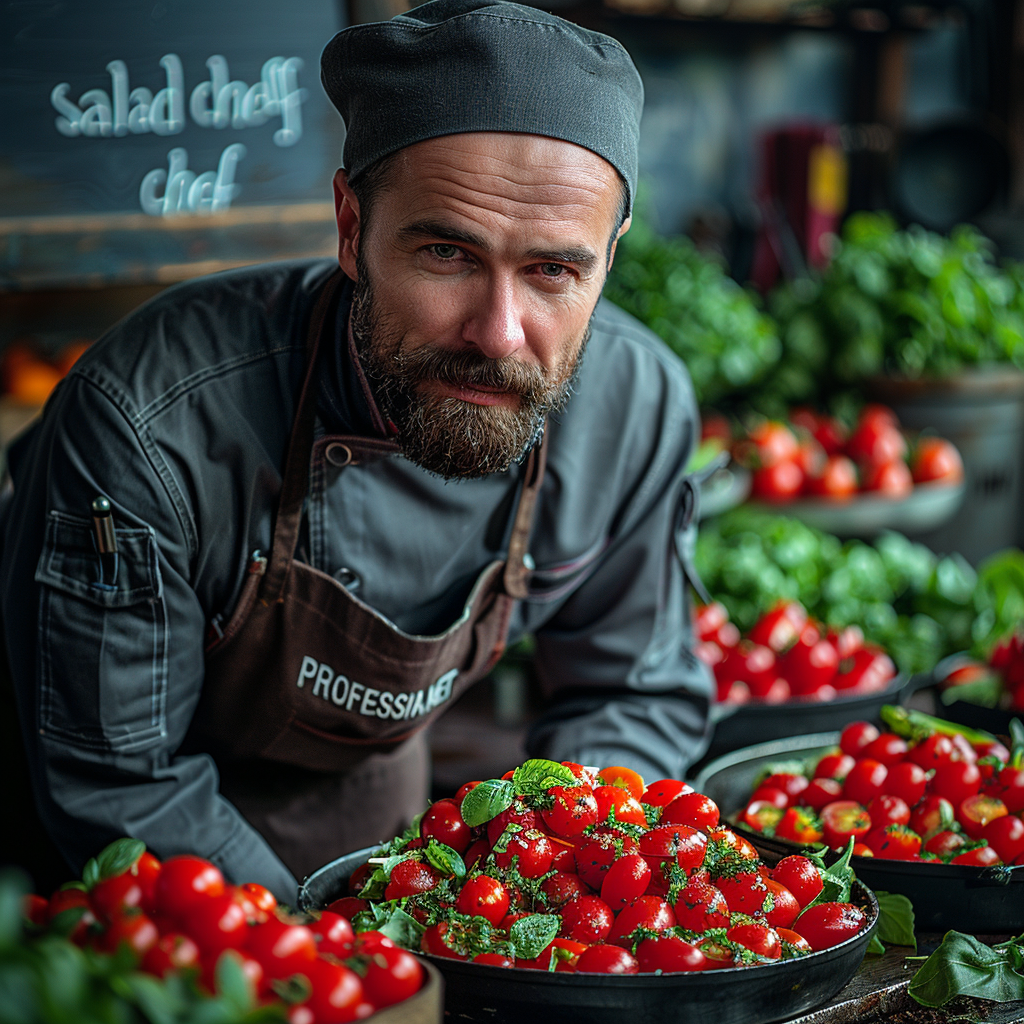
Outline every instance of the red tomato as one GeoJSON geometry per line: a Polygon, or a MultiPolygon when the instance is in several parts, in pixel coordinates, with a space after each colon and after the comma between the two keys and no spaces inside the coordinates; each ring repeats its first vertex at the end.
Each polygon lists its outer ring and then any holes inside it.
{"type": "Polygon", "coordinates": [[[433,890],[441,880],[441,873],[428,864],[411,858],[400,862],[393,867],[384,894],[386,900],[398,899],[433,890]]]}
{"type": "Polygon", "coordinates": [[[870,463],[865,466],[863,481],[864,490],[892,500],[901,500],[913,492],[913,481],[910,470],[906,463],[900,460],[881,463],[870,463]]]}
{"type": "Polygon", "coordinates": [[[590,786],[569,787],[557,786],[548,790],[548,794],[553,800],[553,805],[541,812],[544,821],[555,835],[565,838],[571,838],[581,835],[585,828],[596,823],[599,819],[598,805],[590,786]]]}
{"type": "Polygon", "coordinates": [[[419,990],[423,981],[423,969],[414,956],[404,949],[396,947],[391,949],[380,949],[369,959],[362,981],[364,995],[377,1009],[382,1008],[409,998],[419,990]]]}
{"type": "Polygon", "coordinates": [[[825,844],[833,848],[845,848],[850,838],[859,840],[869,832],[871,827],[871,819],[865,808],[856,800],[841,800],[826,806],[821,813],[825,844]]]}
{"type": "Polygon", "coordinates": [[[607,943],[631,948],[634,934],[638,929],[655,932],[661,932],[676,925],[676,916],[671,906],[667,901],[651,895],[642,895],[621,911],[617,915],[606,939],[607,943]]]}
{"type": "Polygon", "coordinates": [[[560,936],[589,945],[603,941],[610,932],[615,920],[612,909],[603,900],[596,896],[584,895],[566,905],[562,910],[560,936]]]}
{"type": "Polygon", "coordinates": [[[753,471],[751,491],[753,497],[769,502],[784,503],[792,500],[800,494],[804,481],[804,473],[795,460],[787,460],[753,471]]]}
{"type": "Polygon", "coordinates": [[[682,794],[666,806],[659,820],[659,825],[678,824],[685,824],[704,831],[717,825],[720,818],[720,812],[716,803],[710,797],[695,791],[690,793],[682,794]]]}
{"type": "Polygon", "coordinates": [[[161,936],[157,941],[144,955],[140,966],[144,972],[163,978],[169,971],[199,966],[200,960],[200,949],[191,938],[184,934],[172,932],[161,936]]]}
{"type": "Polygon", "coordinates": [[[1012,863],[1024,853],[1024,820],[1014,815],[1006,815],[997,817],[985,825],[981,832],[980,838],[984,839],[997,853],[1005,863],[1012,863]]]}
{"type": "Polygon", "coordinates": [[[835,647],[822,637],[816,626],[808,624],[801,632],[797,641],[782,659],[781,673],[789,683],[793,694],[799,696],[813,694],[832,681],[838,671],[839,657],[835,647]]]}
{"type": "Polygon", "coordinates": [[[887,767],[879,761],[869,758],[861,758],[851,769],[843,783],[843,794],[845,799],[855,801],[866,806],[873,799],[884,791],[888,773],[887,767]]]}
{"type": "Polygon", "coordinates": [[[548,899],[549,906],[556,909],[585,893],[586,889],[582,880],[577,874],[557,870],[553,875],[545,880],[542,884],[542,889],[548,899]]]}
{"type": "Polygon", "coordinates": [[[816,811],[820,811],[824,806],[841,798],[842,786],[840,782],[833,778],[813,778],[808,786],[801,794],[799,798],[800,803],[811,808],[816,811]]]}
{"type": "Polygon", "coordinates": [[[498,867],[507,870],[515,863],[520,874],[525,878],[537,878],[549,872],[554,854],[553,846],[547,835],[537,830],[525,830],[515,833],[507,839],[507,845],[504,851],[495,853],[495,862],[498,867]]]}
{"type": "Polygon", "coordinates": [[[928,779],[924,770],[918,765],[913,762],[904,760],[890,766],[886,781],[886,792],[901,799],[911,808],[915,807],[925,794],[928,779]]]}
{"type": "Polygon", "coordinates": [[[750,802],[744,810],[742,816],[742,823],[758,832],[763,832],[767,829],[774,830],[783,817],[785,810],[763,799],[758,799],[750,802]]]}
{"type": "Polygon", "coordinates": [[[285,978],[295,973],[304,973],[305,969],[318,956],[315,936],[307,926],[287,922],[275,916],[249,930],[246,941],[246,951],[259,962],[266,976],[271,979],[285,978]]]}
{"type": "Polygon", "coordinates": [[[907,752],[908,747],[905,741],[897,735],[892,733],[882,733],[862,750],[858,756],[862,759],[869,758],[880,762],[888,767],[894,765],[903,760],[907,752]]]}
{"type": "Polygon", "coordinates": [[[753,871],[740,871],[730,877],[720,877],[716,882],[725,899],[732,914],[740,913],[752,916],[762,914],[769,892],[765,879],[754,869],[753,871]]]}
{"type": "Polygon", "coordinates": [[[748,634],[748,638],[754,643],[768,647],[777,654],[784,652],[795,642],[807,620],[807,613],[800,603],[794,601],[780,603],[760,618],[748,634]]]}
{"type": "Polygon", "coordinates": [[[772,879],[781,884],[794,895],[801,907],[805,907],[822,892],[823,882],[820,871],[814,863],[801,855],[791,855],[781,859],[772,871],[772,879]]]}
{"type": "Polygon", "coordinates": [[[862,418],[847,442],[846,449],[847,454],[861,464],[884,464],[903,459],[907,451],[906,441],[898,427],[891,423],[884,423],[880,419],[862,418]]]}
{"type": "Polygon", "coordinates": [[[505,968],[511,968],[515,966],[515,961],[511,957],[497,953],[486,952],[475,955],[472,959],[472,962],[505,968]]]}
{"type": "Polygon", "coordinates": [[[935,437],[924,437],[918,443],[915,449],[912,462],[912,474],[914,482],[944,481],[951,484],[961,481],[964,475],[963,463],[959,452],[955,446],[947,440],[935,437]]]}
{"type": "Polygon", "coordinates": [[[968,797],[979,792],[981,783],[981,773],[976,765],[960,760],[950,760],[937,766],[931,785],[932,792],[944,797],[957,807],[968,797]]]}
{"type": "Polygon", "coordinates": [[[1000,863],[999,854],[990,846],[986,846],[975,848],[953,857],[950,863],[970,866],[987,867],[1000,863]]]}
{"type": "Polygon", "coordinates": [[[321,912],[319,917],[308,925],[316,940],[318,952],[322,954],[328,953],[342,959],[352,955],[355,938],[352,926],[348,919],[336,913],[326,910],[321,912]]]}
{"type": "Polygon", "coordinates": [[[840,781],[844,779],[855,763],[855,759],[848,754],[840,752],[824,755],[818,762],[814,770],[814,776],[818,778],[828,778],[840,781]]]}
{"type": "Polygon", "coordinates": [[[187,916],[191,907],[206,897],[223,895],[226,883],[220,870],[208,861],[195,856],[183,855],[170,858],[165,861],[157,877],[154,893],[155,910],[161,915],[173,919],[182,919],[187,916]]]}
{"type": "Polygon", "coordinates": [[[935,733],[909,749],[906,757],[927,771],[936,768],[952,759],[954,748],[952,740],[949,736],[939,733],[935,733]]]}
{"type": "Polygon", "coordinates": [[[427,927],[420,939],[420,948],[422,952],[431,955],[464,961],[468,959],[468,956],[457,952],[450,946],[446,940],[449,930],[449,925],[447,921],[440,921],[427,927]]]}
{"type": "Polygon", "coordinates": [[[922,845],[921,837],[904,824],[891,824],[886,826],[875,827],[864,836],[864,842],[872,851],[876,857],[895,860],[912,860],[920,853],[922,845]]]}
{"type": "Polygon", "coordinates": [[[265,887],[256,883],[244,883],[239,888],[260,914],[271,914],[277,907],[277,901],[273,894],[265,887]]]}
{"type": "Polygon", "coordinates": [[[854,462],[844,454],[829,455],[816,475],[808,475],[805,479],[805,489],[808,494],[832,501],[848,501],[858,492],[858,481],[856,468],[854,462]]]}
{"type": "Polygon", "coordinates": [[[269,989],[269,980],[265,980],[265,973],[260,963],[250,955],[236,949],[228,949],[217,955],[201,955],[199,985],[212,993],[218,991],[216,979],[217,966],[224,957],[231,957],[240,969],[248,984],[250,991],[254,994],[262,994],[269,989]]]}
{"type": "Polygon", "coordinates": [[[695,945],[704,955],[706,959],[705,970],[714,970],[731,968],[736,966],[736,958],[733,948],[723,944],[716,939],[709,937],[698,939],[695,945]]]}
{"type": "Polygon", "coordinates": [[[627,791],[635,800],[640,801],[645,791],[644,779],[636,772],[626,767],[620,766],[612,766],[602,769],[599,773],[599,779],[606,785],[611,785],[619,787],[627,791]]]}
{"type": "Polygon", "coordinates": [[[746,683],[753,696],[762,697],[767,693],[778,674],[775,653],[768,647],[754,643],[748,640],[741,640],[735,647],[726,652],[725,657],[715,668],[715,676],[720,685],[725,686],[737,681],[746,683]]]}
{"type": "Polygon", "coordinates": [[[780,927],[776,929],[782,942],[791,946],[796,950],[807,953],[812,952],[811,948],[807,940],[796,932],[790,929],[780,927]]]}
{"type": "Polygon", "coordinates": [[[683,793],[693,792],[692,787],[678,780],[664,779],[651,783],[644,791],[641,798],[641,803],[652,806],[663,807],[670,803],[683,793]]]}
{"type": "Polygon", "coordinates": [[[805,845],[819,842],[823,836],[822,830],[818,827],[813,812],[803,807],[790,807],[785,812],[776,826],[776,837],[805,845]]]}
{"type": "Polygon", "coordinates": [[[97,917],[102,921],[108,921],[120,915],[128,908],[141,906],[143,899],[143,890],[137,878],[128,871],[114,877],[101,881],[94,886],[89,894],[89,902],[97,917]]]}
{"type": "Polygon", "coordinates": [[[461,808],[462,801],[468,793],[481,784],[481,780],[475,780],[463,784],[458,790],[454,798],[457,805],[461,808]]]}
{"type": "Polygon", "coordinates": [[[659,972],[663,974],[704,970],[706,966],[706,959],[703,953],[695,946],[674,935],[662,935],[644,939],[637,948],[636,956],[641,974],[659,972]]]}
{"type": "Polygon", "coordinates": [[[797,800],[809,784],[808,780],[800,774],[777,772],[764,777],[757,790],[768,789],[780,789],[793,801],[797,800]]]}
{"type": "MultiPolygon", "coordinates": [[[[751,796],[751,802],[760,801],[783,810],[792,802],[788,793],[776,786],[767,786],[761,783],[751,796]]],[[[806,790],[807,786],[794,790],[798,800],[806,790]]]]}
{"type": "Polygon", "coordinates": [[[773,898],[773,907],[766,915],[766,921],[775,928],[784,927],[789,927],[795,920],[802,908],[796,896],[780,882],[773,878],[767,878],[766,884],[773,898]]]}
{"type": "Polygon", "coordinates": [[[116,916],[110,920],[102,934],[96,942],[96,947],[103,952],[114,954],[121,946],[127,946],[137,958],[142,958],[146,952],[156,945],[160,936],[157,926],[149,916],[142,912],[131,912],[116,916]]]}
{"type": "Polygon", "coordinates": [[[306,1004],[312,1011],[317,1024],[339,1024],[357,1019],[357,1009],[363,1001],[363,984],[356,973],[344,965],[321,958],[315,958],[303,968],[302,973],[306,975],[313,990],[306,1004]]]}
{"type": "Polygon", "coordinates": [[[987,825],[993,821],[1008,814],[1007,806],[999,799],[981,793],[977,793],[966,798],[960,803],[957,813],[957,819],[966,834],[973,839],[981,838],[987,825]]]}
{"type": "Polygon", "coordinates": [[[651,867],[641,855],[633,854],[618,858],[612,863],[604,877],[601,889],[601,898],[615,912],[620,911],[640,896],[644,894],[651,880],[651,867]]]}
{"type": "Polygon", "coordinates": [[[691,878],[679,894],[673,906],[679,926],[691,932],[701,932],[716,928],[727,927],[729,922],[729,907],[720,889],[705,880],[696,877],[691,878]]]}
{"type": "Polygon", "coordinates": [[[728,929],[726,937],[730,940],[745,948],[749,949],[758,955],[770,959],[780,959],[782,951],[781,940],[774,928],[769,925],[757,922],[737,924],[728,929]]]}
{"type": "Polygon", "coordinates": [[[580,955],[576,965],[576,973],[627,974],[636,974],[639,970],[639,965],[637,961],[626,949],[613,945],[592,945],[580,955]]]}
{"type": "Polygon", "coordinates": [[[942,830],[929,837],[924,845],[925,851],[939,856],[945,859],[953,855],[965,845],[967,841],[964,834],[947,830],[942,830]]]}
{"type": "Polygon", "coordinates": [[[606,821],[610,818],[615,822],[624,822],[646,827],[646,816],[640,804],[626,789],[613,785],[598,786],[593,792],[598,805],[599,821],[606,821]]]}
{"type": "Polygon", "coordinates": [[[1007,763],[994,777],[986,789],[990,794],[1002,800],[1012,813],[1019,813],[1024,811],[1024,767],[1017,767],[1007,763]]]}
{"type": "Polygon", "coordinates": [[[87,937],[88,929],[97,922],[89,903],[89,898],[84,890],[76,888],[69,888],[56,890],[49,899],[46,912],[46,923],[50,924],[61,914],[69,910],[80,908],[84,911],[80,919],[68,938],[77,944],[82,944],[87,937]]]}
{"type": "Polygon", "coordinates": [[[852,722],[842,730],[840,737],[840,747],[843,752],[855,758],[859,756],[861,750],[880,735],[879,730],[869,722],[852,722]]]}
{"type": "Polygon", "coordinates": [[[469,847],[471,840],[470,829],[461,816],[460,805],[454,800],[444,799],[433,803],[424,814],[420,823],[420,835],[425,841],[432,838],[448,846],[461,855],[469,847]]]}
{"type": "Polygon", "coordinates": [[[218,896],[211,896],[194,904],[182,919],[184,929],[196,942],[204,954],[215,956],[229,948],[241,948],[245,943],[249,927],[244,909],[228,891],[218,896]]]}
{"type": "Polygon", "coordinates": [[[369,905],[368,901],[354,897],[342,897],[329,904],[326,909],[343,917],[351,921],[355,915],[364,910],[368,909],[369,905]]]}
{"type": "Polygon", "coordinates": [[[635,840],[629,837],[620,838],[611,834],[598,832],[584,838],[576,850],[575,856],[578,872],[583,881],[593,889],[600,890],[606,872],[616,857],[639,852],[639,847],[635,840]]]}
{"type": "Polygon", "coordinates": [[[783,422],[766,420],[756,423],[748,432],[748,438],[753,446],[753,457],[749,460],[757,467],[770,467],[785,461],[794,460],[799,448],[799,441],[791,429],[783,422]]]}
{"type": "Polygon", "coordinates": [[[662,863],[674,860],[686,871],[692,871],[699,867],[703,861],[709,837],[705,833],[687,825],[668,824],[656,826],[644,834],[639,841],[639,852],[647,861],[656,877],[659,875],[662,863]]]}
{"type": "Polygon", "coordinates": [[[22,907],[22,919],[39,928],[46,927],[49,903],[44,897],[33,893],[24,895],[22,907]]]}
{"type": "Polygon", "coordinates": [[[541,820],[537,812],[517,800],[508,808],[496,816],[487,823],[487,840],[492,847],[497,842],[509,824],[516,824],[525,829],[540,828],[541,820]]]}
{"type": "Polygon", "coordinates": [[[867,807],[874,828],[882,828],[893,824],[908,825],[911,817],[911,810],[905,801],[898,797],[887,794],[881,794],[870,802],[867,807]]]}
{"type": "Polygon", "coordinates": [[[151,853],[145,850],[128,872],[136,877],[143,891],[143,897],[141,905],[147,913],[155,913],[155,893],[156,881],[162,867],[161,862],[151,853]]]}
{"type": "Polygon", "coordinates": [[[845,447],[850,432],[843,423],[834,417],[828,416],[820,416],[816,428],[812,432],[814,437],[822,446],[829,456],[841,453],[845,447]]]}
{"type": "Polygon", "coordinates": [[[820,477],[824,471],[828,461],[828,457],[822,446],[812,437],[806,436],[800,439],[797,453],[794,459],[804,474],[804,484],[806,489],[808,478],[812,477],[820,477]]]}
{"type": "Polygon", "coordinates": [[[928,837],[938,832],[949,829],[955,819],[955,811],[951,802],[935,794],[927,794],[912,811],[909,823],[912,829],[923,836],[928,837]]]}
{"type": "Polygon", "coordinates": [[[856,935],[864,925],[866,918],[864,912],[854,905],[847,903],[830,902],[818,904],[805,910],[794,924],[794,929],[805,938],[815,952],[834,946],[856,935]]]}
{"type": "Polygon", "coordinates": [[[468,880],[463,886],[456,900],[456,911],[471,916],[482,916],[493,925],[498,925],[509,909],[509,892],[502,882],[489,876],[479,875],[468,880]]]}

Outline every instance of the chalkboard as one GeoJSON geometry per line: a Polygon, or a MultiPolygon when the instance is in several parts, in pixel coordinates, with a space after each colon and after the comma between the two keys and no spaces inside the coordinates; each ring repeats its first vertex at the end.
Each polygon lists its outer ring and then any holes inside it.
{"type": "Polygon", "coordinates": [[[159,216],[216,212],[236,206],[329,199],[331,174],[339,162],[343,126],[319,84],[319,55],[326,42],[344,25],[343,0],[74,0],[70,2],[26,1],[4,4],[0,16],[0,217],[133,211],[159,216]]]}

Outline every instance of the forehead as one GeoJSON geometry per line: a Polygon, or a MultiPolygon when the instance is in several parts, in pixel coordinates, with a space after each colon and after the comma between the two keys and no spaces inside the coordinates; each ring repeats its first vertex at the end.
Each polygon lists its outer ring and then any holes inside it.
{"type": "Polygon", "coordinates": [[[399,152],[392,162],[385,186],[374,203],[374,219],[383,214],[397,226],[427,216],[446,214],[492,230],[590,234],[605,241],[616,226],[614,222],[623,188],[617,171],[602,157],[578,145],[546,137],[515,133],[482,132],[440,137],[420,142],[399,152]]]}

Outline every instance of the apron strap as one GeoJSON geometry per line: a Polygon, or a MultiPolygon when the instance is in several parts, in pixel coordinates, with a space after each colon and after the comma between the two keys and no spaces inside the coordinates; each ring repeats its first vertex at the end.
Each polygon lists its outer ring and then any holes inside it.
{"type": "Polygon", "coordinates": [[[523,487],[519,499],[510,539],[503,580],[505,592],[511,598],[522,600],[528,597],[528,582],[531,570],[526,564],[525,559],[528,553],[528,548],[540,486],[544,476],[548,438],[546,426],[540,444],[531,450],[525,467],[523,487]]]}
{"type": "Polygon", "coordinates": [[[306,339],[306,370],[287,450],[282,485],[274,527],[271,553],[265,576],[262,600],[268,605],[280,599],[294,556],[300,531],[302,507],[308,490],[309,459],[313,444],[316,413],[315,369],[321,336],[329,314],[335,307],[336,298],[344,277],[340,268],[324,286],[313,308],[306,339]]]}

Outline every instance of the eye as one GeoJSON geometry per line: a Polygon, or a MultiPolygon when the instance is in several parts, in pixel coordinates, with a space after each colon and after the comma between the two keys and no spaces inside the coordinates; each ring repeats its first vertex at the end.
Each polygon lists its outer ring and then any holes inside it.
{"type": "Polygon", "coordinates": [[[438,258],[442,260],[451,260],[456,258],[460,255],[460,251],[458,247],[452,244],[444,243],[436,243],[428,247],[429,251],[438,258]]]}
{"type": "Polygon", "coordinates": [[[547,277],[554,278],[561,276],[566,272],[566,268],[560,264],[554,263],[543,263],[539,268],[542,275],[547,277]]]}

